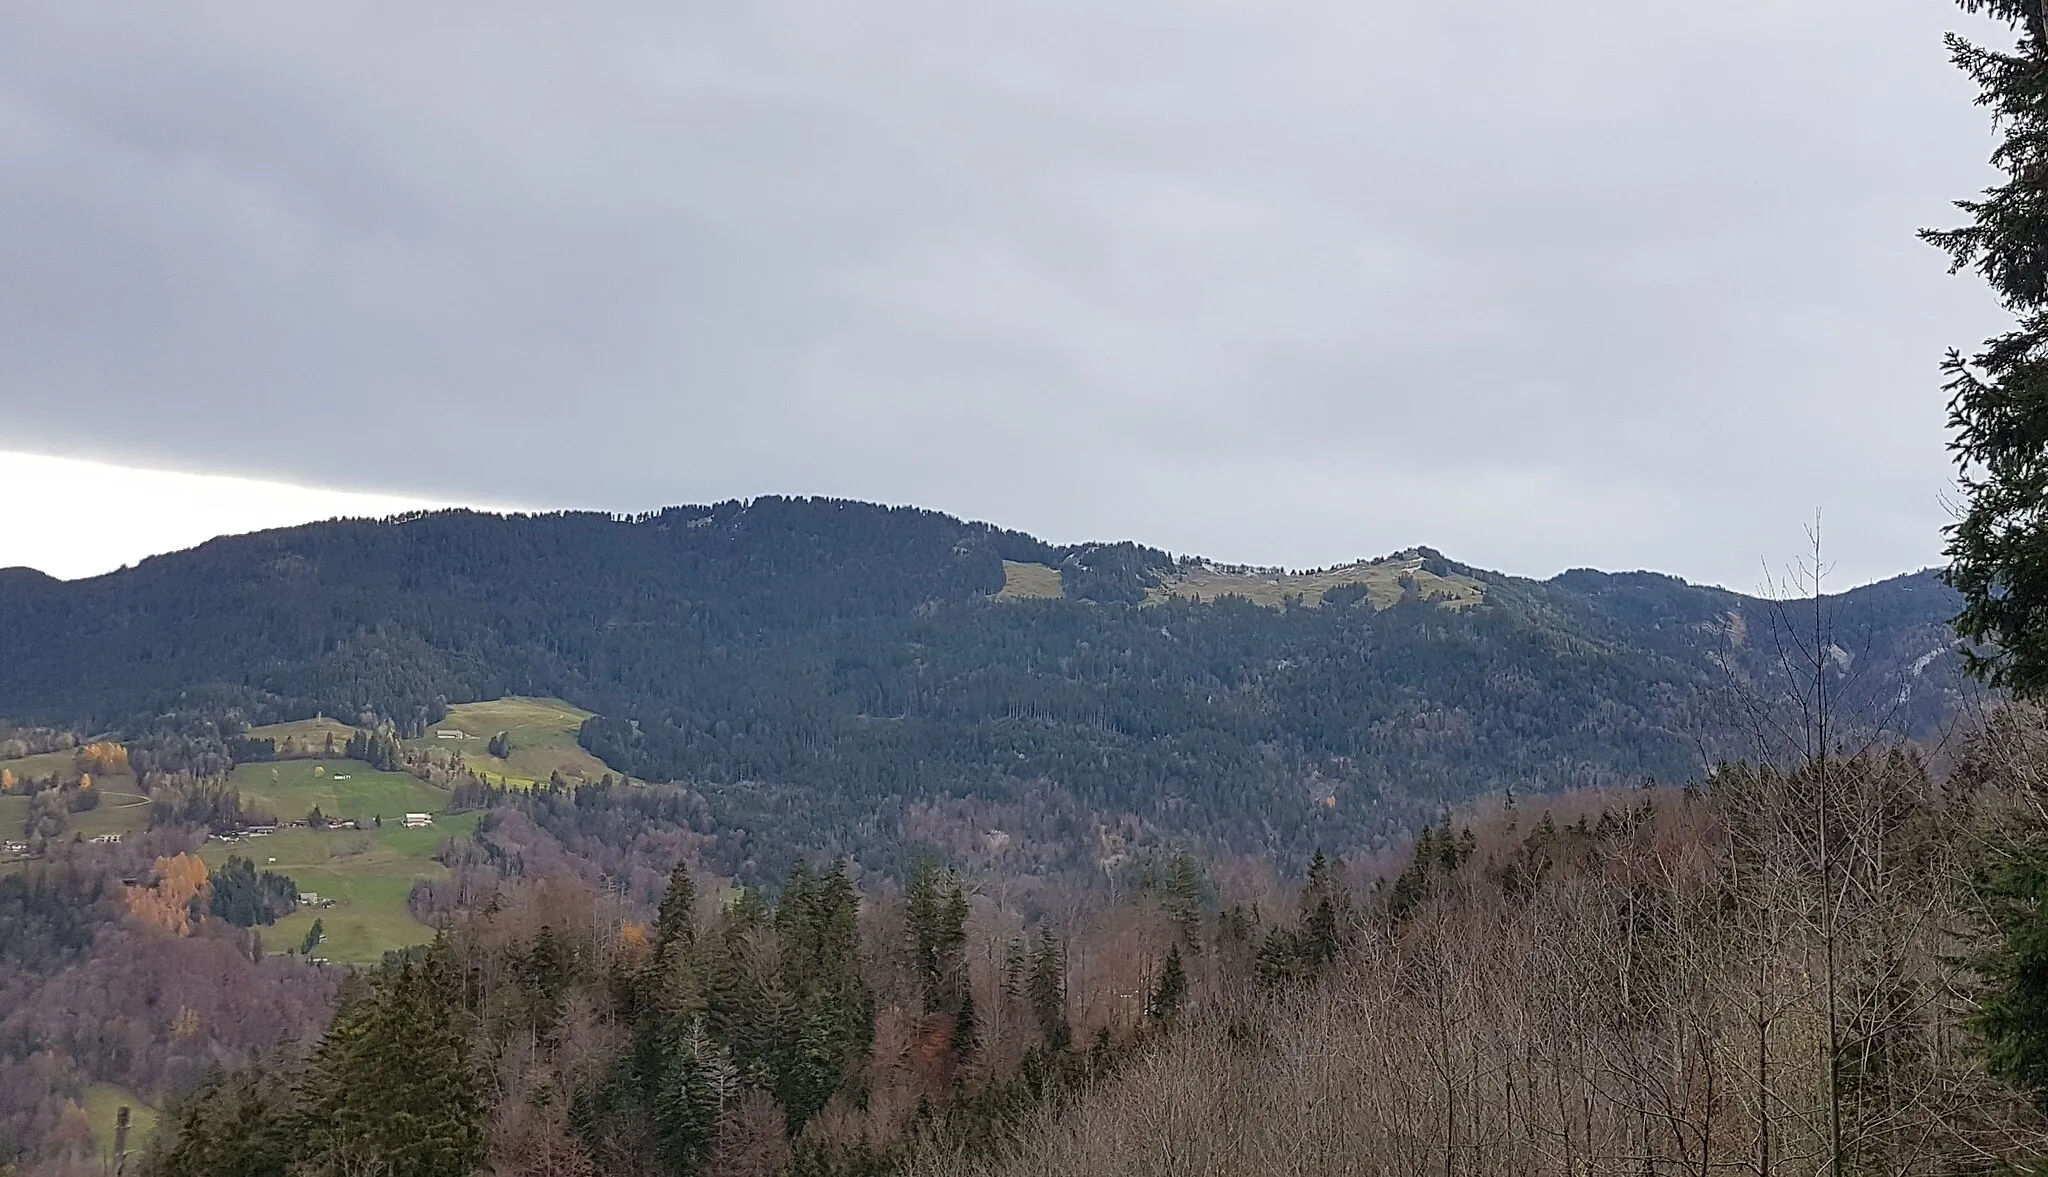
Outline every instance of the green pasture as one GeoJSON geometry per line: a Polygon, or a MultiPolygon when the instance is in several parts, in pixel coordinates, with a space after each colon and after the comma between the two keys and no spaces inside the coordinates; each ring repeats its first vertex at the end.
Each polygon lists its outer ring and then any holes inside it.
{"type": "Polygon", "coordinates": [[[100,803],[94,809],[68,814],[67,837],[77,833],[88,839],[101,835],[113,833],[128,835],[145,831],[149,826],[150,801],[140,792],[131,776],[101,778],[95,781],[95,789],[100,795],[100,803]]]}
{"type": "MultiPolygon", "coordinates": [[[[149,822],[149,801],[137,791],[132,776],[105,777],[94,786],[101,798],[99,805],[92,810],[66,814],[66,840],[74,834],[89,838],[111,833],[127,835],[147,830],[149,822]]],[[[21,838],[31,803],[28,794],[0,794],[0,840],[17,840],[21,838]]]]}
{"type": "Polygon", "coordinates": [[[23,794],[0,794],[0,839],[11,840],[19,839],[30,808],[30,798],[23,794]]]}
{"type": "Polygon", "coordinates": [[[130,1107],[130,1129],[128,1144],[131,1170],[158,1123],[159,1112],[126,1089],[108,1083],[100,1083],[87,1088],[82,1104],[92,1131],[94,1151],[101,1160],[112,1165],[118,1107],[130,1107]]]}
{"type": "Polygon", "coordinates": [[[405,903],[415,880],[446,878],[447,869],[432,859],[441,839],[473,832],[480,813],[438,816],[433,827],[409,831],[388,814],[383,828],[358,831],[289,829],[235,843],[209,842],[200,855],[213,868],[234,854],[252,860],[258,868],[290,875],[300,890],[335,902],[335,907],[304,908],[260,931],[269,951],[297,948],[316,919],[323,922],[324,939],[314,955],[348,963],[375,963],[386,952],[429,941],[433,931],[411,918],[405,903]]]}
{"type": "Polygon", "coordinates": [[[319,717],[251,728],[247,734],[250,739],[273,739],[282,754],[289,747],[300,754],[316,754],[324,749],[327,738],[331,736],[337,751],[341,750],[357,729],[333,717],[319,717]]]}
{"type": "Polygon", "coordinates": [[[408,746],[460,755],[468,768],[516,787],[527,787],[548,780],[555,771],[570,779],[595,780],[612,770],[576,743],[580,727],[593,714],[557,699],[513,696],[491,701],[452,705],[446,718],[430,727],[424,737],[407,742],[408,746]],[[505,731],[512,745],[511,755],[503,759],[489,755],[486,748],[493,735],[505,731]],[[460,738],[443,738],[442,733],[461,733],[460,738]]]}
{"type": "Polygon", "coordinates": [[[62,750],[8,760],[0,761],[0,769],[11,770],[18,779],[43,779],[55,772],[66,780],[75,779],[76,750],[62,750]]]}
{"type": "Polygon", "coordinates": [[[356,760],[317,759],[250,763],[237,766],[228,780],[240,793],[246,810],[266,810],[283,822],[301,820],[316,806],[328,817],[365,819],[381,815],[388,824],[398,821],[407,812],[434,812],[448,805],[448,793],[404,773],[382,772],[356,760]]]}

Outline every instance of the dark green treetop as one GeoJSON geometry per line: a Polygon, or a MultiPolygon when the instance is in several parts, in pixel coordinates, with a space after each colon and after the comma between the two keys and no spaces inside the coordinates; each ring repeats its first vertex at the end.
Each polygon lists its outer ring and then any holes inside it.
{"type": "Polygon", "coordinates": [[[2044,27],[2043,0],[1959,0],[1964,11],[1985,12],[2016,27],[2020,37],[2011,51],[1991,50],[1951,33],[1947,40],[1952,59],[1979,87],[1978,103],[1991,110],[2001,138],[1990,159],[2006,178],[1977,199],[1956,202],[1972,222],[1956,229],[1923,232],[1921,236],[1949,254],[1953,269],[1974,268],[1990,283],[2017,323],[1967,358],[1953,349],[1944,362],[1954,451],[1966,502],[1962,517],[1948,528],[1948,580],[1965,598],[1955,629],[1982,649],[1969,655],[1972,671],[2023,696],[2048,692],[2048,484],[2048,27],[2044,27]]]}
{"type": "Polygon", "coordinates": [[[386,1172],[407,1177],[468,1177],[483,1165],[485,1103],[469,1055],[466,1018],[440,982],[446,948],[438,943],[425,963],[406,963],[376,979],[361,997],[343,1007],[315,1052],[299,1099],[307,1158],[317,1168],[386,1172]]]}

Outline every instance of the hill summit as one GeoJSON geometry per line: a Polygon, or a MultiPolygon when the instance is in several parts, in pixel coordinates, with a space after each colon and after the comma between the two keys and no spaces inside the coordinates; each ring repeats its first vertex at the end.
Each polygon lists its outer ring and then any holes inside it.
{"type": "MultiPolygon", "coordinates": [[[[622,517],[589,513],[510,516],[454,511],[316,524],[221,539],[87,581],[0,575],[0,715],[98,730],[193,722],[264,723],[328,714],[417,736],[456,703],[518,695],[558,697],[594,713],[578,734],[586,750],[634,778],[682,782],[704,794],[719,825],[822,848],[870,849],[921,823],[971,831],[1020,822],[1065,842],[1189,838],[1281,854],[1373,846],[1444,806],[1494,791],[1536,792],[1688,778],[1709,758],[1753,752],[1770,734],[1770,710],[1798,685],[1784,653],[1813,640],[1775,603],[1654,574],[1574,571],[1543,582],[1476,569],[1424,548],[1310,573],[1232,566],[1128,542],[1063,545],[934,512],[827,499],[765,498],[622,517]]],[[[1854,720],[1924,736],[1939,729],[1962,695],[1947,622],[1958,603],[1931,573],[1918,573],[1829,598],[1819,647],[1854,720]]]]}

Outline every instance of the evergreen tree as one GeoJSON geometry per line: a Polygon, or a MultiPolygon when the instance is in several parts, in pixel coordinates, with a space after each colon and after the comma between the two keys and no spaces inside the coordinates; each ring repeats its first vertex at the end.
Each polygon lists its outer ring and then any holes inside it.
{"type": "Polygon", "coordinates": [[[655,946],[658,959],[675,943],[688,948],[694,943],[694,911],[696,896],[695,884],[686,861],[678,861],[672,872],[668,886],[658,910],[655,929],[655,946]]]}
{"type": "Polygon", "coordinates": [[[1046,1043],[1053,1050],[1065,1050],[1070,1043],[1071,1033],[1066,1014],[1066,958],[1063,946],[1049,933],[1042,932],[1039,943],[1031,959],[1026,980],[1026,997],[1046,1043]]]}
{"type": "Polygon", "coordinates": [[[817,879],[801,864],[793,872],[775,918],[781,991],[790,999],[789,1015],[775,1063],[775,1096],[785,1110],[792,1133],[818,1112],[853,1072],[872,1044],[874,1001],[861,968],[857,922],[858,900],[842,859],[826,876],[817,879]]]}
{"type": "Polygon", "coordinates": [[[1300,941],[1307,962],[1312,969],[1319,970],[1335,959],[1340,945],[1340,917],[1348,907],[1338,872],[1342,863],[1333,863],[1318,849],[1311,862],[1308,873],[1308,883],[1301,900],[1302,911],[1300,941]]]}
{"type": "Polygon", "coordinates": [[[1260,986],[1270,989],[1278,989],[1305,980],[1311,973],[1307,966],[1297,933],[1291,929],[1275,927],[1260,942],[1254,958],[1253,973],[1260,986]]]}
{"type": "Polygon", "coordinates": [[[1148,998],[1146,1010],[1147,1016],[1157,1023],[1171,1023],[1178,1015],[1185,1001],[1188,985],[1188,981],[1177,944],[1170,947],[1158,981],[1148,998]]]}
{"type": "Polygon", "coordinates": [[[716,1141],[719,1118],[726,1101],[738,1090],[738,1076],[728,1052],[711,1038],[701,1015],[679,1026],[665,1054],[664,1065],[651,1102],[650,1115],[656,1154],[663,1172],[674,1177],[695,1177],[716,1141]]]}
{"type": "Polygon", "coordinates": [[[949,1038],[949,1049],[955,1058],[965,1059],[974,1055],[979,1043],[979,1029],[971,986],[963,990],[959,1007],[954,1016],[954,1023],[949,1038]]]}
{"type": "Polygon", "coordinates": [[[139,1171],[146,1177],[286,1177],[298,1156],[298,1135],[293,1130],[289,1109],[279,1100],[280,1083],[254,1068],[218,1077],[172,1113],[139,1171]]]}
{"type": "Polygon", "coordinates": [[[562,1000],[575,975],[571,946],[548,925],[542,925],[519,962],[519,978],[522,985],[533,997],[538,1026],[551,1026],[559,1013],[562,1000]]]}
{"type": "MultiPolygon", "coordinates": [[[[1340,953],[1352,909],[1349,896],[1341,880],[1342,861],[1327,858],[1319,849],[1309,864],[1307,881],[1299,900],[1299,922],[1295,928],[1274,928],[1261,943],[1254,960],[1254,976],[1262,986],[1275,988],[1307,981],[1320,974],[1340,953]]],[[[1398,920],[1428,893],[1432,873],[1443,869],[1439,846],[1455,844],[1425,827],[1418,839],[1415,859],[1391,889],[1390,909],[1398,920]]]]}
{"type": "Polygon", "coordinates": [[[922,980],[926,1007],[937,1012],[956,1013],[966,982],[965,958],[967,902],[955,876],[927,862],[916,870],[906,891],[906,918],[915,965],[922,980]]]}
{"type": "Polygon", "coordinates": [[[382,1171],[397,1177],[469,1177],[483,1164],[485,1108],[469,1058],[465,1012],[445,996],[437,977],[446,947],[438,944],[425,963],[407,963],[372,982],[367,992],[340,1011],[316,1051],[301,1103],[307,1141],[314,1164],[336,1171],[382,1171]]]}
{"type": "Polygon", "coordinates": [[[1202,940],[1201,934],[1206,888],[1201,869],[1193,855],[1184,849],[1177,851],[1169,864],[1163,884],[1165,909],[1190,953],[1200,953],[1202,940]]]}
{"type": "Polygon", "coordinates": [[[774,915],[758,892],[746,891],[722,914],[716,927],[701,941],[693,960],[702,994],[703,1030],[729,1054],[730,1061],[748,1083],[772,1090],[782,1062],[788,1058],[797,1025],[796,1001],[784,987],[773,939],[774,915]]]}
{"type": "Polygon", "coordinates": [[[1978,995],[1974,1025],[1985,1044],[1988,1069],[2032,1097],[2043,1110],[2048,1110],[2048,857],[2034,847],[2006,847],[1994,855],[1976,891],[1985,903],[1983,914],[1998,943],[1977,960],[1983,986],[1978,995]]]}
{"type": "Polygon", "coordinates": [[[290,877],[271,871],[258,872],[252,859],[230,855],[224,864],[209,876],[210,894],[208,904],[211,914],[227,923],[246,928],[261,924],[270,924],[298,907],[298,890],[290,877]]]}
{"type": "Polygon", "coordinates": [[[1953,269],[1974,268],[1988,281],[2018,322],[1967,359],[1953,349],[1944,360],[1954,451],[1967,504],[1962,518],[1948,528],[1947,579],[1965,598],[1955,629],[1981,648],[1969,655],[1973,671],[2026,697],[2048,692],[2048,475],[2048,37],[2041,0],[1959,0],[1966,11],[1985,11],[2019,30],[2018,42],[2010,52],[1978,46],[1952,33],[1947,39],[1953,62],[1979,86],[1979,104],[1990,109],[2002,137],[1990,160],[2006,177],[1977,200],[1957,201],[1972,223],[1952,230],[1923,232],[1922,236],[1949,254],[1953,269]]]}
{"type": "Polygon", "coordinates": [[[310,956],[324,938],[324,921],[317,917],[299,946],[299,954],[303,956],[310,956]]]}

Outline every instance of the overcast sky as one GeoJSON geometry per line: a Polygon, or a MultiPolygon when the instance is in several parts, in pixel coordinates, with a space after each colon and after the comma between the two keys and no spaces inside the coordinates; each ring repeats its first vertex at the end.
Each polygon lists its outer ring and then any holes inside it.
{"type": "Polygon", "coordinates": [[[860,4],[52,4],[6,1],[0,22],[0,516],[45,523],[0,527],[0,559],[76,576],[219,531],[417,501],[632,510],[769,493],[818,493],[924,505],[1068,540],[1124,537],[1235,561],[1315,566],[1426,543],[1474,564],[1541,576],[1577,565],[1657,568],[1746,590],[1797,552],[1817,507],[1843,583],[1935,563],[1950,495],[1937,360],[1999,327],[1990,296],[1912,236],[1985,182],[1990,129],[1940,45],[1944,29],[1979,26],[1940,0],[1318,2],[868,0],[860,4]],[[34,462],[33,454],[372,494],[370,499],[34,462]]]}

